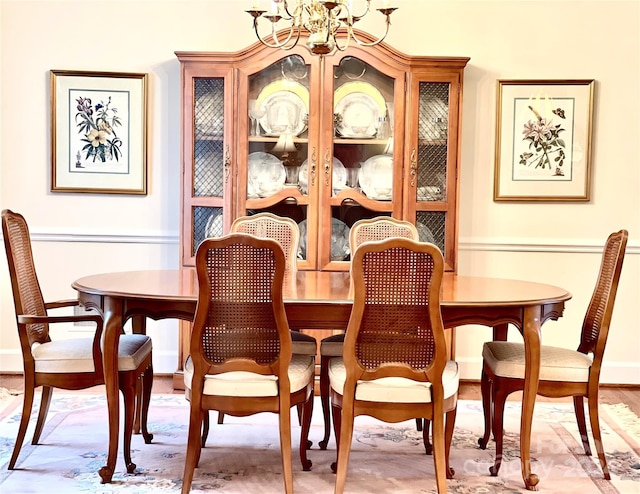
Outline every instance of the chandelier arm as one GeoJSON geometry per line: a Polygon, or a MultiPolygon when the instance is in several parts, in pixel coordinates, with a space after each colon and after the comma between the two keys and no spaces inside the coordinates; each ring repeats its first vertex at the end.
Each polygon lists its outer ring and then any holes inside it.
{"type": "Polygon", "coordinates": [[[287,14],[288,18],[284,17],[282,17],[286,20],[293,20],[299,16],[300,12],[297,11],[302,8],[302,5],[300,4],[297,5],[293,13],[291,13],[288,7],[288,2],[289,1],[285,0],[282,3],[282,10],[287,14]]]}
{"type": "MultiPolygon", "coordinates": [[[[336,37],[336,33],[333,33],[333,37],[334,43],[335,46],[338,51],[345,51],[349,46],[350,42],[350,38],[352,37],[351,33],[352,29],[351,26],[348,26],[348,32],[346,38],[345,44],[342,46],[338,43],[338,39],[336,37]]],[[[355,36],[354,39],[356,39],[355,36]]]]}
{"type": "Polygon", "coordinates": [[[288,36],[281,42],[277,41],[277,37],[275,27],[274,29],[275,24],[272,23],[272,31],[271,35],[274,39],[274,43],[270,43],[261,37],[258,30],[258,18],[254,18],[254,31],[259,41],[264,45],[270,48],[277,48],[285,50],[289,50],[296,46],[299,40],[301,33],[301,28],[294,25],[291,26],[288,36]],[[297,29],[297,32],[295,37],[295,41],[290,46],[286,46],[293,37],[294,33],[297,29]]]}
{"type": "Polygon", "coordinates": [[[349,12],[351,16],[354,18],[354,22],[361,19],[367,15],[371,10],[371,6],[370,4],[371,0],[367,0],[365,9],[363,13],[359,15],[353,15],[349,8],[349,12]]]}
{"type": "Polygon", "coordinates": [[[352,26],[348,26],[348,37],[352,37],[357,44],[361,46],[369,47],[377,45],[385,39],[389,31],[390,25],[390,15],[386,15],[386,28],[384,34],[377,39],[371,42],[367,42],[362,40],[358,38],[353,29],[352,26]]]}

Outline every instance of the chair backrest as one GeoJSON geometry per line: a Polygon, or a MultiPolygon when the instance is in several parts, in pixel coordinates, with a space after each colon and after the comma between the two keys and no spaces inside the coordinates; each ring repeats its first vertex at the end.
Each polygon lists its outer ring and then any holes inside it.
{"type": "Polygon", "coordinates": [[[196,255],[196,267],[199,286],[199,294],[192,332],[190,349],[196,375],[200,375],[242,370],[263,374],[286,375],[291,356],[291,340],[282,297],[282,286],[285,268],[285,258],[281,247],[275,240],[259,238],[248,234],[234,233],[222,237],[206,239],[199,246],[196,255]]]}
{"type": "Polygon", "coordinates": [[[602,359],[607,339],[618,285],[626,249],[628,234],[627,230],[621,230],[610,235],[605,243],[599,272],[595,288],[586,312],[582,328],[580,344],[577,351],[594,354],[594,364],[599,365],[602,359]]]}
{"type": "Polygon", "coordinates": [[[357,248],[364,242],[381,240],[394,237],[401,237],[419,241],[419,234],[415,225],[407,221],[397,219],[385,216],[382,216],[373,218],[360,220],[354,223],[350,231],[349,244],[350,242],[350,250],[353,254],[357,248]]]}
{"type": "MultiPolygon", "coordinates": [[[[35,269],[28,226],[23,216],[6,209],[1,212],[2,222],[2,229],[13,295],[15,312],[16,316],[24,314],[43,316],[47,315],[44,300],[35,269]]],[[[50,341],[48,324],[32,324],[26,325],[18,324],[18,328],[23,354],[36,342],[41,343],[50,341]]]]}
{"type": "Polygon", "coordinates": [[[286,269],[285,276],[295,274],[297,270],[296,258],[298,251],[300,240],[300,232],[297,223],[291,218],[277,216],[271,213],[265,212],[249,216],[238,217],[234,220],[231,226],[230,233],[245,233],[261,238],[274,239],[280,244],[284,252],[286,261],[286,269]]]}
{"type": "Polygon", "coordinates": [[[440,296],[444,267],[444,261],[440,250],[434,245],[397,237],[377,242],[365,242],[356,250],[351,267],[354,291],[354,303],[345,339],[344,358],[346,369],[356,369],[355,379],[366,380],[389,376],[400,376],[422,381],[440,381],[447,359],[447,349],[440,307],[440,296]]]}

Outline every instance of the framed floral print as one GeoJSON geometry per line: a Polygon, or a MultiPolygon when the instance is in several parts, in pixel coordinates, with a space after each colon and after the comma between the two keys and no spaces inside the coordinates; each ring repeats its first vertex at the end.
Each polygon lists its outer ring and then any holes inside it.
{"type": "Polygon", "coordinates": [[[594,80],[497,80],[496,150],[494,180],[494,201],[590,201],[590,164],[594,87],[594,80]]]}
{"type": "Polygon", "coordinates": [[[52,153],[51,190],[55,192],[99,193],[114,194],[147,194],[147,74],[138,73],[91,72],[60,70],[50,70],[52,153]]]}

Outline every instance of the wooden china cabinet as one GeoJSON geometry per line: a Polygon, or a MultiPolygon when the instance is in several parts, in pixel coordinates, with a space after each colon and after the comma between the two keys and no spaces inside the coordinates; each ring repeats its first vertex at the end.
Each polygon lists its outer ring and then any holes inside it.
{"type": "MultiPolygon", "coordinates": [[[[458,171],[463,71],[469,57],[414,57],[399,52],[384,43],[371,47],[361,47],[353,43],[345,50],[321,57],[309,53],[302,38],[296,47],[287,51],[265,47],[259,42],[237,53],[175,52],[181,64],[182,152],[182,190],[181,265],[193,267],[196,249],[203,238],[225,235],[235,217],[265,211],[293,218],[301,227],[301,247],[298,257],[298,270],[347,270],[349,265],[348,231],[356,220],[382,215],[409,220],[417,225],[421,240],[436,243],[444,254],[447,270],[456,270],[458,171]]],[[[181,362],[188,348],[188,327],[183,328],[181,362]]],[[[374,40],[368,34],[359,32],[361,39],[374,40]]],[[[327,335],[313,332],[319,339],[327,335]]]]}

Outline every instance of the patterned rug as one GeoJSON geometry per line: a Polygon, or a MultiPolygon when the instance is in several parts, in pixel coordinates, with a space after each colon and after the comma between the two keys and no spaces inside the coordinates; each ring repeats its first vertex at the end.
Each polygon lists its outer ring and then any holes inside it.
{"type": "MultiPolygon", "coordinates": [[[[154,435],[154,443],[146,446],[140,435],[133,438],[133,461],[138,465],[135,473],[127,474],[120,454],[112,484],[101,484],[97,471],[105,463],[107,442],[106,401],[102,395],[55,393],[40,445],[31,446],[32,422],[15,471],[6,470],[18,425],[22,397],[6,399],[0,415],[0,492],[21,494],[58,492],[103,494],[112,493],[141,494],[179,492],[186,446],[188,405],[182,395],[153,395],[149,426],[154,435]]],[[[532,469],[540,478],[539,491],[550,493],[640,493],[640,421],[625,405],[602,405],[603,435],[612,481],[604,481],[597,458],[583,455],[571,404],[545,402],[536,404],[532,442],[532,469]]],[[[203,450],[192,488],[196,492],[244,494],[249,493],[279,493],[283,491],[276,416],[271,413],[242,418],[226,417],[224,425],[212,425],[207,447],[203,450]]],[[[345,492],[363,494],[436,493],[432,457],[426,456],[413,421],[390,425],[365,417],[358,417],[345,492]]],[[[524,493],[518,454],[519,403],[509,401],[505,415],[505,457],[498,477],[491,477],[487,471],[493,460],[493,441],[485,452],[477,447],[477,439],[483,430],[480,402],[460,401],[450,463],[456,472],[455,479],[448,481],[448,492],[456,494],[498,493],[507,494],[524,493]]],[[[318,450],[317,443],[322,435],[320,406],[317,401],[310,438],[315,444],[308,454],[314,465],[310,472],[302,471],[294,445],[294,480],[296,493],[331,493],[335,483],[329,466],[335,457],[335,442],[331,441],[326,451],[318,450]]],[[[293,438],[298,437],[297,419],[292,417],[293,438]]]]}

